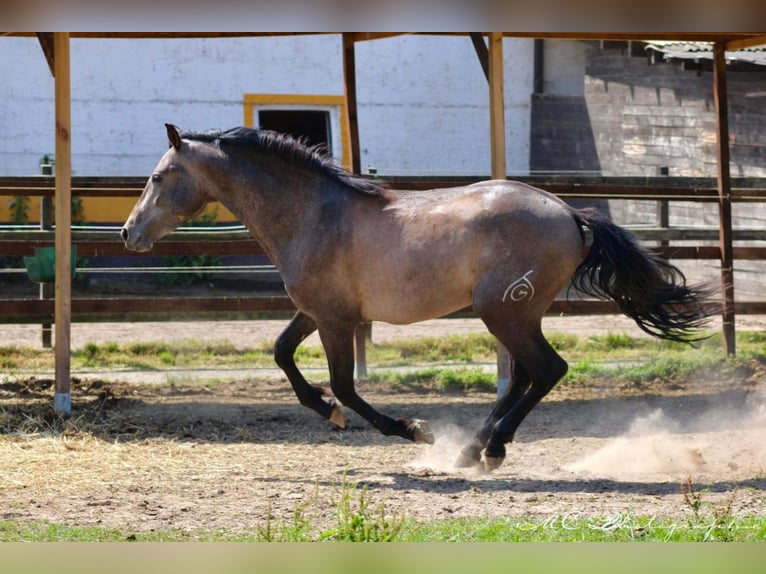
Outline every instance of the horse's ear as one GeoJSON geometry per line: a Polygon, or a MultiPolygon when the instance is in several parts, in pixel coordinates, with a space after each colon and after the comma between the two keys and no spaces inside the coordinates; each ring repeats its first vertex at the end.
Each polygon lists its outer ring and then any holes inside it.
{"type": "Polygon", "coordinates": [[[167,123],[165,124],[166,128],[168,137],[170,143],[176,150],[180,150],[181,144],[181,138],[178,132],[178,128],[171,124],[167,123]]]}

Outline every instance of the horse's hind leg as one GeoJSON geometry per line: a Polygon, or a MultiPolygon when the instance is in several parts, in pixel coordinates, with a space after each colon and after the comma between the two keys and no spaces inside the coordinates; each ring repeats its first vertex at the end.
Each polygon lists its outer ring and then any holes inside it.
{"type": "Polygon", "coordinates": [[[471,467],[481,464],[481,454],[487,443],[496,424],[520,399],[527,391],[531,384],[531,380],[526,370],[520,362],[511,357],[511,372],[510,383],[503,394],[497,401],[491,412],[480,431],[475,436],[474,440],[463,448],[455,464],[459,467],[471,467]]]}
{"type": "Polygon", "coordinates": [[[320,325],[319,332],[328,360],[330,371],[332,392],[339,401],[359,414],[384,435],[395,435],[417,442],[433,443],[433,437],[425,422],[415,419],[411,420],[403,418],[395,419],[379,412],[363,400],[356,392],[354,382],[354,361],[353,344],[356,325],[324,328],[320,325]]]}
{"type": "MultiPolygon", "coordinates": [[[[494,413],[501,416],[494,424],[491,415],[477,437],[481,443],[486,439],[484,451],[484,465],[487,470],[492,470],[502,464],[506,453],[505,444],[512,441],[519,426],[529,413],[566,373],[568,365],[556,352],[545,339],[540,328],[539,322],[533,327],[507,324],[499,325],[492,321],[484,320],[489,329],[506,347],[519,365],[515,372],[522,377],[514,391],[512,387],[499,402],[494,413]],[[522,393],[524,386],[528,388],[522,393]],[[504,407],[506,412],[502,414],[504,407]]],[[[475,457],[475,445],[472,450],[469,445],[468,455],[475,457]]]]}
{"type": "Polygon", "coordinates": [[[285,373],[293,388],[301,404],[312,409],[341,428],[346,428],[341,407],[327,389],[309,384],[297,368],[294,357],[295,352],[300,343],[313,333],[317,328],[316,324],[312,318],[302,313],[298,312],[277,339],[274,354],[276,362],[285,373]]]}

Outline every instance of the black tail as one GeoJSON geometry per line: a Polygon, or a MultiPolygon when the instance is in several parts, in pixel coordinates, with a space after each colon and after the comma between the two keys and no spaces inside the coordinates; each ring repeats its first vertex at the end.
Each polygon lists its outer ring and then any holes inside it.
{"type": "Polygon", "coordinates": [[[719,311],[719,306],[709,300],[716,290],[707,285],[688,285],[682,271],[670,263],[656,256],[643,246],[633,234],[609,221],[606,216],[593,209],[574,210],[574,216],[579,225],[589,228],[593,236],[589,253],[576,270],[571,283],[579,291],[594,297],[614,300],[623,313],[634,320],[641,329],[654,336],[665,339],[687,342],[695,339],[693,331],[704,327],[707,319],[719,311]]]}

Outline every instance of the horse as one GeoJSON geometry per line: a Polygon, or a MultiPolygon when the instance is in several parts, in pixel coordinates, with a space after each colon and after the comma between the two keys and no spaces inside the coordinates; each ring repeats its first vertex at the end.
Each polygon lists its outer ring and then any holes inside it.
{"type": "Polygon", "coordinates": [[[374,179],[348,172],[318,147],[284,134],[245,127],[193,133],[166,123],[169,146],[154,169],[120,233],[127,250],[149,252],[155,242],[198,214],[213,200],[225,205],[251,233],[277,268],[297,312],[275,342],[274,359],[289,380],[300,403],[345,429],[342,405],[351,408],[382,434],[430,444],[435,440],[426,420],[388,417],[363,400],[354,388],[354,335],[360,323],[378,321],[401,325],[444,316],[469,306],[510,354],[511,382],[497,400],[482,427],[457,456],[456,467],[474,466],[490,471],[501,465],[519,424],[567,372],[568,366],[542,334],[541,321],[552,300],[568,286],[578,292],[613,302],[643,330],[658,338],[692,342],[716,309],[711,302],[712,289],[704,284],[689,284],[681,270],[652,253],[634,235],[593,208],[575,209],[551,193],[519,182],[492,179],[465,186],[423,191],[396,191],[374,179]],[[297,367],[294,357],[297,347],[317,330],[329,365],[330,390],[309,384],[297,367]]]}

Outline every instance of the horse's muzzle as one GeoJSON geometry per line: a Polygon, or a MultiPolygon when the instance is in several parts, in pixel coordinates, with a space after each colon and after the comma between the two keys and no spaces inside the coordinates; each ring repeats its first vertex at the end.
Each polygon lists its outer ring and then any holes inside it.
{"type": "Polygon", "coordinates": [[[120,236],[128,250],[138,252],[145,252],[151,250],[153,244],[141,240],[141,234],[131,233],[128,227],[123,227],[120,233],[120,236]]]}

